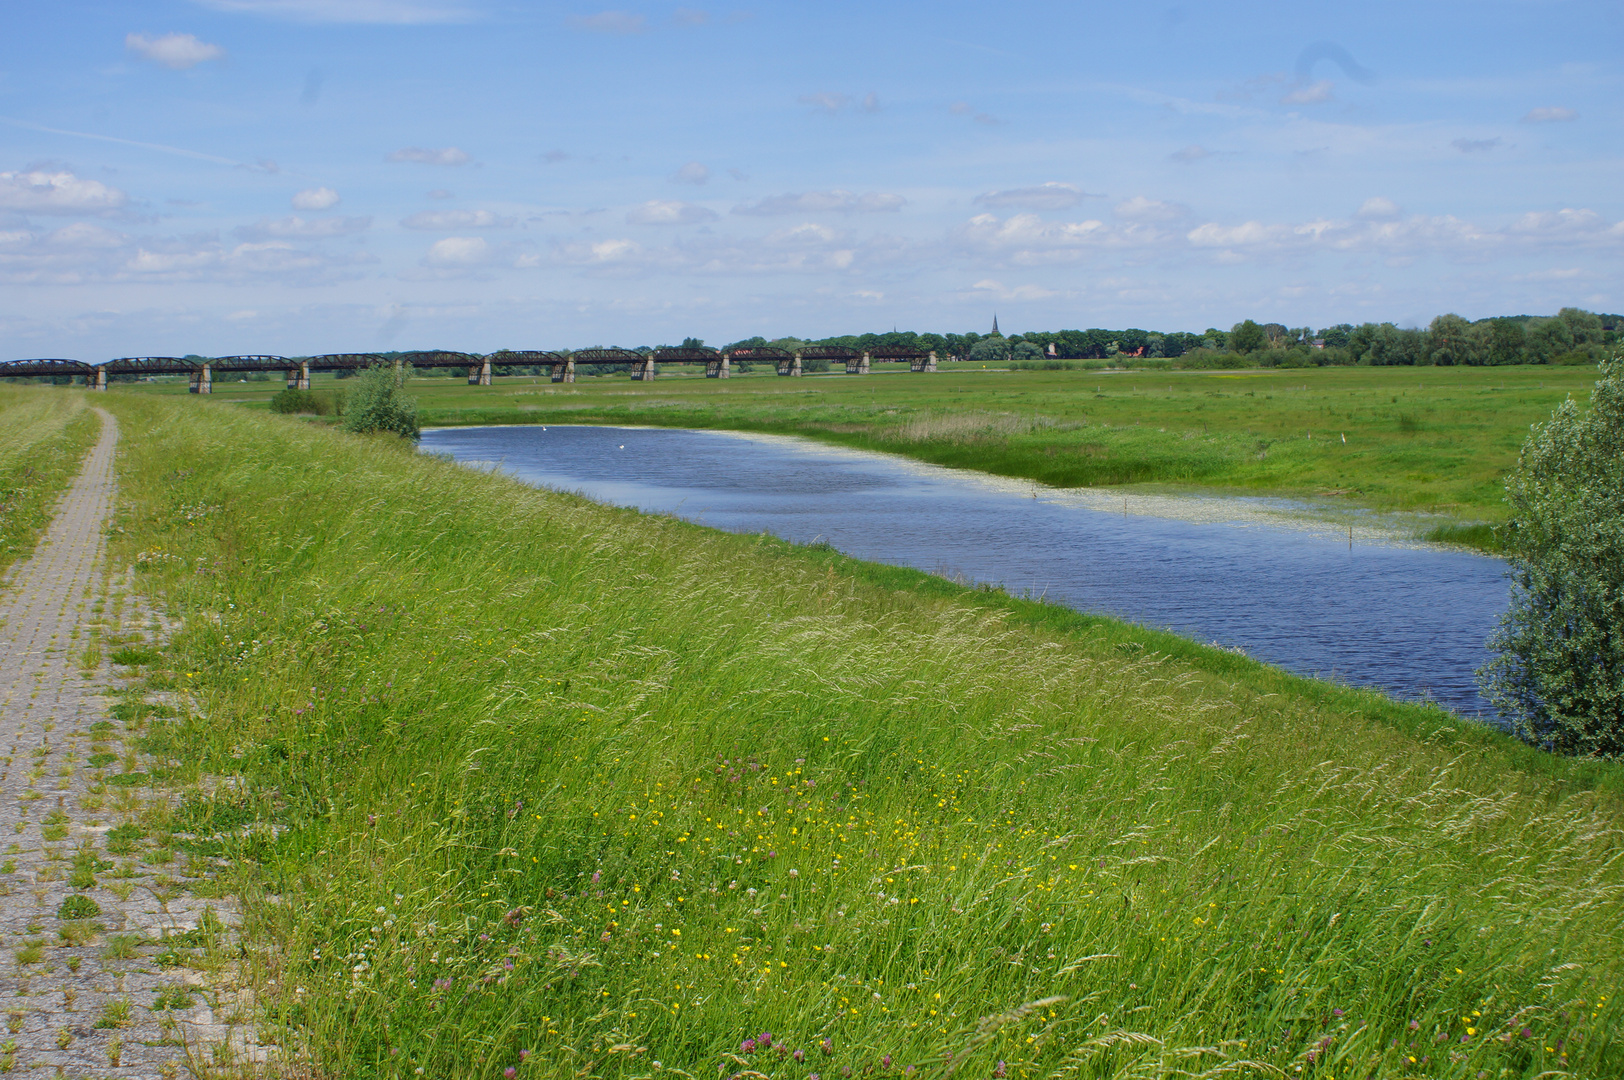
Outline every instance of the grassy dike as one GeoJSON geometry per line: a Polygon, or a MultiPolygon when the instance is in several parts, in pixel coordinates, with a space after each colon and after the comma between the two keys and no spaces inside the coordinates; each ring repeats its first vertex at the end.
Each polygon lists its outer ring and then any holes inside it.
{"type": "Polygon", "coordinates": [[[86,395],[48,387],[24,387],[0,385],[0,413],[7,421],[0,428],[0,572],[28,554],[49,522],[57,498],[79,471],[83,457],[100,431],[100,419],[87,407],[86,395]]]}
{"type": "Polygon", "coordinates": [[[299,422],[202,402],[113,393],[106,399],[125,425],[117,554],[184,623],[153,683],[185,688],[196,706],[150,729],[148,748],[178,762],[168,783],[206,774],[239,778],[181,809],[177,847],[233,858],[268,1024],[331,1076],[862,1076],[1277,1075],[1318,1077],[1616,1075],[1620,1069],[1624,769],[1549,759],[1447,714],[1288,676],[1178,639],[813,550],[597,505],[299,422]]]}

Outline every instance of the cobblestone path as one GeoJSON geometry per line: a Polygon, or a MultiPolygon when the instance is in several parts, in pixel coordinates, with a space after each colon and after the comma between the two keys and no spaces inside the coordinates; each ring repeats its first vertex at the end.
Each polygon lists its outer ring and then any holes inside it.
{"type": "Polygon", "coordinates": [[[7,1028],[0,1036],[0,1071],[67,1077],[171,1077],[223,1073],[258,1055],[243,1044],[252,998],[232,989],[235,911],[227,900],[212,897],[210,866],[175,851],[172,838],[150,812],[167,798],[151,784],[139,742],[147,713],[163,713],[164,703],[134,693],[136,668],[112,665],[103,653],[111,648],[148,649],[160,628],[129,591],[128,578],[107,573],[104,539],[115,497],[116,421],[102,412],[103,432],[32,557],[15,567],[0,597],[0,870],[0,1006],[7,1028]]]}

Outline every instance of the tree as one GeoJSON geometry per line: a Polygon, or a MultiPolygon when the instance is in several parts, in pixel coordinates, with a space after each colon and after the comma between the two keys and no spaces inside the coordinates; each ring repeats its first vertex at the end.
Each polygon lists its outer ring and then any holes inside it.
{"type": "Polygon", "coordinates": [[[1497,655],[1478,672],[1483,690],[1526,742],[1563,754],[1624,760],[1624,353],[1604,363],[1587,414],[1569,399],[1529,437],[1506,487],[1512,514],[1503,534],[1511,556],[1512,602],[1489,646],[1497,655]]]}
{"type": "Polygon", "coordinates": [[[1506,318],[1499,318],[1492,321],[1488,337],[1488,363],[1495,365],[1515,364],[1524,361],[1524,354],[1526,333],[1522,323],[1514,319],[1506,318]]]}
{"type": "Polygon", "coordinates": [[[1441,366],[1463,365],[1475,362],[1470,325],[1464,318],[1454,314],[1445,314],[1436,317],[1431,323],[1427,332],[1427,350],[1432,363],[1441,366]]]}
{"type": "Polygon", "coordinates": [[[969,359],[976,362],[987,363],[1004,363],[1009,359],[1010,347],[1001,334],[983,337],[972,345],[969,350],[969,359]]]}
{"type": "Polygon", "coordinates": [[[1233,326],[1228,338],[1228,345],[1231,350],[1238,353],[1249,354],[1265,347],[1268,343],[1264,328],[1250,318],[1233,326]]]}
{"type": "Polygon", "coordinates": [[[346,430],[359,433],[392,432],[406,438],[416,439],[420,436],[416,400],[405,393],[405,385],[409,375],[407,368],[375,363],[362,372],[355,381],[357,385],[349,391],[346,400],[344,426],[346,430]]]}

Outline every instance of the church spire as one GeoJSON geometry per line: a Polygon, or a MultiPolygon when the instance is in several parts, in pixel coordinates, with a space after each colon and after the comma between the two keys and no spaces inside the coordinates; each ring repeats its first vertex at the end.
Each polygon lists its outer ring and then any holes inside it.
{"type": "Polygon", "coordinates": [[[1000,335],[997,318],[995,312],[992,327],[992,335],[1000,335]]]}

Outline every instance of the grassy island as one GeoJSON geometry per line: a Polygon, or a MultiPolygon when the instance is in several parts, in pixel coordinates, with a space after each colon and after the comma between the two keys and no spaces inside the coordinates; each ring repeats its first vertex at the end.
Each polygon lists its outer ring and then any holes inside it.
{"type": "MultiPolygon", "coordinates": [[[[1443,711],[1304,679],[1170,636],[803,547],[598,505],[411,453],[409,446],[210,402],[115,392],[100,399],[123,423],[116,557],[184,625],[147,679],[191,703],[172,719],[146,718],[145,746],[171,766],[160,783],[206,783],[165,820],[144,822],[190,853],[229,859],[226,885],[242,894],[266,1028],[328,1075],[351,1077],[960,1076],[1603,1076],[1623,1072],[1624,769],[1551,758],[1443,711]]],[[[585,388],[535,405],[591,404],[623,419],[607,392],[585,388]]]]}

